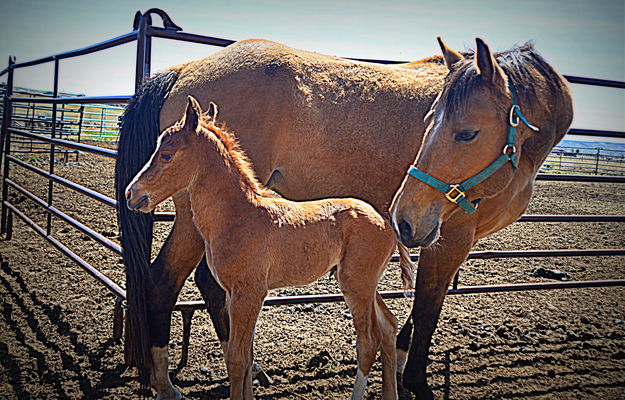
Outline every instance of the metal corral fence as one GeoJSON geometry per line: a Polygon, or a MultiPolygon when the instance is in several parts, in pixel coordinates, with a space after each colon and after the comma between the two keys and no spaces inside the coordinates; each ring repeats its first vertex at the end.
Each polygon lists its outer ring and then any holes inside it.
{"type": "Polygon", "coordinates": [[[602,147],[591,148],[587,148],[571,146],[557,146],[552,151],[543,164],[541,171],[548,172],[571,173],[578,173],[600,175],[610,175],[621,176],[625,175],[625,151],[623,150],[600,148],[602,147]]]}
{"type": "MultiPolygon", "coordinates": [[[[58,105],[56,109],[56,118],[53,118],[53,104],[39,103],[34,100],[30,102],[20,102],[13,105],[11,120],[11,127],[39,134],[49,134],[54,122],[56,137],[79,142],[84,141],[117,141],[119,136],[118,121],[125,107],[120,105],[69,103],[58,105]]],[[[49,144],[36,139],[20,137],[13,140],[13,153],[49,153],[49,144]]],[[[53,92],[19,87],[14,87],[12,91],[13,95],[22,98],[42,99],[55,97],[53,92]]],[[[64,153],[67,162],[69,153],[74,153],[77,160],[79,150],[56,149],[57,153],[64,153]]],[[[66,93],[60,92],[58,96],[66,98],[81,98],[86,96],[79,94],[66,93]]],[[[3,104],[7,85],[3,83],[0,86],[0,104],[3,104]]],[[[3,117],[4,107],[0,106],[0,118],[3,117]]]]}
{"type": "MultiPolygon", "coordinates": [[[[116,158],[116,151],[60,138],[62,131],[57,123],[61,118],[62,109],[68,104],[125,104],[132,96],[73,97],[61,96],[58,90],[59,69],[62,60],[96,52],[134,41],[137,41],[135,91],[150,74],[151,44],[152,38],[163,38],[215,46],[227,46],[235,41],[185,33],[161,10],[152,9],[143,14],[137,12],[132,32],[109,40],[76,50],[22,63],[16,63],[14,58],[10,56],[8,67],[0,72],[7,79],[0,141],[3,151],[2,214],[0,229],[7,239],[11,239],[13,215],[20,219],[95,278],[115,296],[113,337],[120,340],[122,334],[123,314],[122,302],[126,297],[125,290],[71,250],[55,237],[51,229],[52,217],[64,222],[91,238],[115,254],[120,255],[122,250],[119,245],[83,223],[54,207],[53,185],[61,185],[98,201],[108,207],[116,208],[116,200],[89,188],[54,174],[55,148],[61,147],[111,158],[116,158]],[[13,71],[45,63],[54,63],[54,76],[52,97],[40,97],[34,98],[18,95],[13,86],[13,71]],[[52,111],[51,122],[46,133],[35,133],[28,127],[16,128],[12,123],[13,111],[22,104],[51,105],[52,111]],[[12,144],[16,138],[32,139],[46,143],[49,147],[50,160],[47,171],[14,157],[12,144]],[[47,199],[41,199],[11,179],[11,170],[23,168],[37,174],[49,182],[47,199]],[[9,191],[22,194],[49,213],[46,226],[40,226],[23,213],[17,206],[9,201],[9,191]],[[151,14],[158,14],[163,20],[164,28],[152,26],[151,14]]],[[[625,279],[459,286],[457,275],[448,294],[459,294],[590,287],[625,286],[625,279]]],[[[570,250],[546,250],[476,251],[470,253],[469,259],[525,258],[530,257],[612,256],[625,255],[625,249],[574,249],[570,250]]],[[[625,215],[523,215],[519,222],[625,222],[625,215]]],[[[278,305],[343,301],[342,294],[311,295],[267,297],[265,305],[278,305]]],[[[572,174],[550,174],[540,173],[536,179],[541,180],[561,181],[625,183],[625,177],[572,174]]],[[[186,360],[192,315],[194,311],[206,307],[202,301],[185,301],[176,303],[175,310],[183,311],[183,348],[182,365],[186,360]]],[[[625,89],[625,82],[570,76],[565,77],[572,83],[625,89]]],[[[594,137],[610,137],[625,138],[625,132],[572,129],[569,133],[594,137]]],[[[401,298],[405,295],[400,289],[380,292],[383,298],[401,298]]],[[[174,213],[156,213],[156,221],[173,221],[174,213]]],[[[365,61],[391,64],[395,61],[359,59],[365,61]]],[[[391,261],[399,261],[396,255],[391,261]]]]}

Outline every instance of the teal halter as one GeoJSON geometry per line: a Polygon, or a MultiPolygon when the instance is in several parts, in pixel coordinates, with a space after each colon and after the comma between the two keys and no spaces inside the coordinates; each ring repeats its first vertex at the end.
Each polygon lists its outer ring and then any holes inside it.
{"type": "Polygon", "coordinates": [[[509,87],[512,98],[512,106],[509,113],[507,137],[506,144],[503,148],[502,153],[497,159],[477,174],[458,184],[448,184],[441,181],[413,166],[409,167],[408,174],[426,184],[442,192],[449,201],[460,206],[463,210],[469,214],[473,214],[477,210],[478,200],[472,204],[466,197],[466,191],[481,183],[500,169],[509,161],[512,165],[514,172],[518,169],[518,162],[515,145],[516,141],[516,128],[521,122],[534,131],[538,133],[539,129],[528,122],[521,112],[520,108],[517,103],[517,96],[515,88],[511,80],[509,80],[509,87]]]}

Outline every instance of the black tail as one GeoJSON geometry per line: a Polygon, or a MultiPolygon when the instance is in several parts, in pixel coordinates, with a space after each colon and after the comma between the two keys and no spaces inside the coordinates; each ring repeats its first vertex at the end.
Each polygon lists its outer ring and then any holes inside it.
{"type": "Polygon", "coordinates": [[[128,367],[138,367],[140,384],[144,387],[149,384],[149,376],[153,363],[151,355],[147,302],[148,289],[150,284],[149,272],[152,238],[153,219],[152,215],[132,212],[126,207],[125,188],[143,166],[155,150],[156,140],[159,134],[159,115],[164,99],[177,79],[177,73],[173,71],[158,74],[144,83],[139,89],[128,105],[122,118],[115,175],[118,220],[121,232],[121,241],[123,249],[123,260],[126,270],[127,304],[125,335],[125,360],[128,367]]]}

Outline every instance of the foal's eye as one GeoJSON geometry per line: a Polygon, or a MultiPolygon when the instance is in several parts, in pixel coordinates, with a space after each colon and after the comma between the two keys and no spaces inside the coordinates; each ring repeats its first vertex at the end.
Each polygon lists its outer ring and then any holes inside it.
{"type": "Polygon", "coordinates": [[[476,131],[463,131],[456,134],[455,139],[457,141],[463,141],[468,142],[474,139],[481,132],[478,130],[476,131]]]}
{"type": "Polygon", "coordinates": [[[170,161],[172,159],[173,155],[172,153],[162,153],[161,155],[161,159],[164,161],[170,161]]]}

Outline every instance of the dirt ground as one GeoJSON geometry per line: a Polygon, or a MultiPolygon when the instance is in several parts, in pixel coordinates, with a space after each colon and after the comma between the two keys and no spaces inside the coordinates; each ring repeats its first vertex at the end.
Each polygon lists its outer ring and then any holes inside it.
{"type": "MultiPolygon", "coordinates": [[[[428,379],[437,395],[451,399],[492,399],[515,398],[552,399],[625,399],[625,288],[591,288],[587,289],[448,296],[434,338],[428,379]]],[[[0,251],[3,261],[0,271],[0,399],[109,399],[138,398],[142,395],[131,371],[123,371],[123,346],[112,341],[113,296],[86,273],[15,217],[12,240],[0,242],[0,251]]],[[[271,387],[254,387],[257,399],[328,399],[349,397],[355,374],[355,340],[348,311],[344,303],[331,304],[264,307],[257,329],[255,347],[256,359],[275,381],[271,387]]],[[[534,275],[540,267],[566,272],[572,280],[620,278],[625,277],[625,257],[580,257],[469,261],[461,268],[460,285],[487,284],[549,280],[534,275]]],[[[478,243],[477,249],[625,248],[625,225],[616,223],[518,223],[478,243]]],[[[215,399],[228,398],[227,376],[220,349],[206,312],[195,313],[188,366],[172,372],[173,381],[189,399],[215,399]]],[[[588,214],[625,214],[625,186],[612,184],[538,182],[529,213],[588,214]]],[[[115,211],[55,184],[55,206],[112,239],[117,240],[115,211]]],[[[124,275],[120,258],[77,231],[53,219],[53,235],[115,281],[123,283],[124,275]]],[[[113,161],[81,153],[78,163],[57,163],[55,173],[112,196],[113,161]]],[[[14,166],[11,177],[45,199],[48,183],[31,173],[14,166]]],[[[279,290],[271,295],[337,292],[336,281],[327,277],[305,288],[279,290]]],[[[45,226],[46,214],[30,201],[14,193],[9,197],[32,219],[45,226]]],[[[171,346],[172,367],[178,363],[182,341],[180,313],[174,313],[171,346]]],[[[401,287],[397,265],[390,265],[379,288],[394,289],[401,287]]],[[[380,366],[375,363],[366,398],[379,399],[381,385],[380,366]]],[[[409,299],[386,301],[402,322],[410,309],[409,299]]],[[[183,291],[181,299],[200,299],[191,278],[183,291]]],[[[164,239],[170,224],[158,223],[156,236],[159,243],[164,239]]],[[[46,157],[31,157],[30,162],[47,169],[46,157]]]]}

